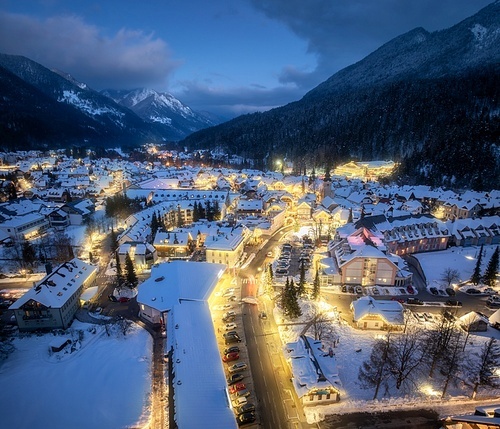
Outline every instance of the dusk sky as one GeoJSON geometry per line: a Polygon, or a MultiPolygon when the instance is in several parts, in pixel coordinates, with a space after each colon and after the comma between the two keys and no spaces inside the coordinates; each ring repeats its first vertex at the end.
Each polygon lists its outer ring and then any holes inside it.
{"type": "Polygon", "coordinates": [[[0,53],[23,55],[47,67],[62,70],[95,89],[130,89],[142,87],[169,92],[195,110],[205,110],[230,117],[245,113],[270,109],[296,100],[339,70],[361,59],[391,39],[416,27],[422,27],[431,32],[447,28],[474,14],[493,0],[484,0],[188,0],[184,1],[158,0],[137,1],[133,0],[0,0],[0,53]]]}

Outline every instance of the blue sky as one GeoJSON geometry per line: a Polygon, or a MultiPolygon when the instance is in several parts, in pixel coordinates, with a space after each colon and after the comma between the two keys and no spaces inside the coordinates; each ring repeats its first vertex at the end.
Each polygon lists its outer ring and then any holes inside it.
{"type": "Polygon", "coordinates": [[[47,67],[62,70],[95,89],[130,89],[142,87],[169,92],[194,109],[209,111],[229,117],[250,112],[267,110],[296,100],[339,70],[361,59],[391,39],[418,26],[433,31],[449,27],[475,13],[492,0],[195,0],[174,1],[170,0],[0,0],[0,52],[27,56],[47,67]]]}

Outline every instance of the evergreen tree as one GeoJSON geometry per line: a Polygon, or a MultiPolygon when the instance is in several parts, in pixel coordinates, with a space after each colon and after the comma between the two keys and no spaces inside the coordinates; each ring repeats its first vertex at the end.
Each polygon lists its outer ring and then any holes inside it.
{"type": "Polygon", "coordinates": [[[498,273],[499,263],[499,247],[497,246],[490,259],[487,266],[483,279],[484,283],[491,287],[494,287],[496,282],[496,277],[498,273]]]}
{"type": "Polygon", "coordinates": [[[310,297],[314,300],[316,300],[319,298],[320,292],[320,284],[319,273],[317,269],[315,276],[313,284],[312,296],[310,297]]]}
{"type": "Polygon", "coordinates": [[[266,293],[271,294],[273,291],[273,276],[272,265],[268,264],[267,268],[266,268],[264,280],[265,289],[266,293]]]}
{"type": "Polygon", "coordinates": [[[352,207],[351,209],[350,207],[349,212],[347,223],[351,223],[353,222],[353,218],[352,207]]]}
{"type": "Polygon", "coordinates": [[[22,257],[24,262],[32,267],[35,263],[36,259],[36,251],[32,244],[28,241],[24,239],[22,246],[22,257]]]}
{"type": "Polygon", "coordinates": [[[196,202],[194,202],[193,207],[193,222],[197,222],[200,218],[200,213],[198,207],[198,203],[196,202]]]}
{"type": "Polygon", "coordinates": [[[213,215],[213,211],[212,206],[210,200],[207,200],[205,204],[205,212],[206,218],[208,221],[212,221],[214,220],[213,215]]]}
{"type": "Polygon", "coordinates": [[[155,237],[159,227],[159,222],[157,216],[155,212],[153,212],[152,217],[150,228],[151,228],[151,241],[153,241],[155,237]]]}
{"type": "Polygon", "coordinates": [[[113,228],[111,228],[110,237],[110,249],[113,253],[114,252],[117,250],[117,235],[113,228]]]}
{"type": "Polygon", "coordinates": [[[177,227],[181,228],[183,226],[183,222],[181,210],[179,203],[177,206],[177,227]]]}
{"type": "Polygon", "coordinates": [[[478,285],[481,280],[481,266],[483,251],[483,245],[481,245],[479,254],[476,263],[474,270],[470,279],[471,283],[475,284],[473,285],[478,285]]]}
{"type": "Polygon", "coordinates": [[[120,261],[118,252],[116,251],[115,252],[116,273],[116,278],[118,286],[119,286],[123,283],[124,279],[120,261]]]}
{"type": "Polygon", "coordinates": [[[220,220],[221,216],[221,212],[218,200],[215,200],[213,207],[213,220],[220,220]]]}
{"type": "Polygon", "coordinates": [[[288,277],[287,277],[284,288],[282,289],[280,299],[280,306],[282,311],[285,316],[288,316],[288,305],[287,303],[289,295],[289,281],[288,277]]]}
{"type": "Polygon", "coordinates": [[[292,279],[290,282],[287,302],[288,308],[288,316],[293,319],[295,319],[301,316],[302,312],[299,305],[298,300],[297,288],[296,288],[292,279]]]}
{"type": "Polygon", "coordinates": [[[136,287],[138,284],[138,279],[135,270],[133,262],[128,252],[126,254],[125,261],[125,265],[126,279],[128,284],[132,287],[136,287]]]}

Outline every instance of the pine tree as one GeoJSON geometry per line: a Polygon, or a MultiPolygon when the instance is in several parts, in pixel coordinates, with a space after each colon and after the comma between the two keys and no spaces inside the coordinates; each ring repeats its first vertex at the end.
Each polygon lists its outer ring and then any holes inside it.
{"type": "Polygon", "coordinates": [[[483,282],[489,286],[494,287],[496,283],[496,277],[498,273],[499,263],[499,247],[497,246],[491,257],[489,261],[483,278],[483,282]]]}
{"type": "Polygon", "coordinates": [[[347,223],[352,223],[353,221],[353,217],[352,208],[349,209],[349,214],[348,218],[347,223]]]}
{"type": "Polygon", "coordinates": [[[299,305],[298,300],[297,288],[296,288],[292,279],[289,286],[289,291],[287,303],[288,307],[288,314],[290,318],[295,319],[301,316],[302,312],[299,305]]]}
{"type": "Polygon", "coordinates": [[[128,252],[126,253],[125,262],[126,280],[130,287],[136,287],[138,284],[138,279],[135,270],[133,262],[128,252]]]}
{"type": "Polygon", "coordinates": [[[268,263],[268,267],[266,268],[264,281],[266,293],[271,294],[273,291],[273,276],[272,265],[268,263]]]}
{"type": "Polygon", "coordinates": [[[320,284],[319,273],[317,269],[315,276],[313,284],[312,296],[310,297],[314,300],[316,300],[319,298],[320,292],[320,284]]]}
{"type": "Polygon", "coordinates": [[[117,250],[117,237],[116,233],[112,227],[110,234],[110,249],[113,253],[114,252],[117,250]]]}
{"type": "Polygon", "coordinates": [[[151,228],[151,241],[154,241],[154,237],[155,237],[159,227],[159,222],[155,212],[153,212],[152,217],[150,228],[151,228]]]}
{"type": "Polygon", "coordinates": [[[285,316],[288,316],[288,305],[287,303],[289,295],[289,281],[288,277],[287,277],[284,288],[282,289],[280,299],[280,306],[282,311],[285,316]]]}
{"type": "Polygon", "coordinates": [[[33,267],[34,264],[36,260],[36,251],[32,244],[28,241],[24,239],[22,246],[22,256],[24,263],[25,263],[33,267]]]}
{"type": "Polygon", "coordinates": [[[221,212],[218,200],[215,200],[213,207],[213,220],[220,220],[221,216],[221,212]]]}
{"type": "Polygon", "coordinates": [[[478,256],[474,270],[470,280],[474,285],[478,285],[481,280],[481,267],[483,251],[483,245],[481,245],[480,251],[478,256]]]}
{"type": "Polygon", "coordinates": [[[115,251],[116,272],[116,278],[118,286],[119,286],[123,283],[124,279],[120,261],[119,255],[117,251],[115,251]]]}

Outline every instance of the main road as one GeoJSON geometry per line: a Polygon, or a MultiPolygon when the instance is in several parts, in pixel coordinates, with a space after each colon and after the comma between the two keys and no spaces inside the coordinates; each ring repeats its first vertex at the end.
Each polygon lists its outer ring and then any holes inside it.
{"type": "Polygon", "coordinates": [[[281,237],[286,232],[286,228],[268,240],[259,250],[255,247],[255,256],[247,268],[240,272],[242,298],[249,297],[258,298],[258,304],[243,302],[242,307],[243,324],[247,343],[249,363],[252,369],[254,387],[261,427],[271,429],[307,428],[316,426],[311,426],[306,423],[302,407],[293,388],[290,371],[283,357],[283,352],[277,326],[272,315],[273,304],[266,295],[259,296],[259,279],[261,271],[273,260],[267,257],[267,252],[272,251],[278,245],[281,237]],[[266,318],[259,317],[262,310],[267,314],[266,318]]]}

